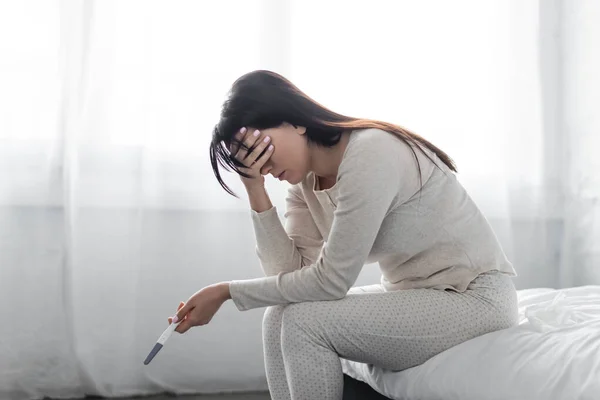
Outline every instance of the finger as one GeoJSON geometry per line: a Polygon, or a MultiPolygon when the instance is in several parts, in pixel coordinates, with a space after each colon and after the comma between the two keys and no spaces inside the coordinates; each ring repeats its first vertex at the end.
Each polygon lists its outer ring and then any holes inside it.
{"type": "MultiPolygon", "coordinates": [[[[173,320],[173,318],[171,317],[168,318],[168,323],[171,324],[173,320]]],[[[188,319],[188,316],[185,316],[183,320],[186,321],[184,320],[188,319]]]]}
{"type": "MultiPolygon", "coordinates": [[[[185,304],[182,300],[179,304],[177,311],[181,310],[182,306],[183,308],[185,304]]],[[[168,317],[168,323],[171,324],[173,319],[172,317],[168,317]]]]}
{"type": "Polygon", "coordinates": [[[256,169],[260,173],[262,174],[262,169],[266,163],[271,157],[274,151],[274,147],[271,143],[268,146],[255,162],[252,168],[256,169]]]}
{"type": "Polygon", "coordinates": [[[243,143],[238,150],[235,156],[239,161],[243,162],[252,151],[255,145],[259,144],[261,139],[260,132],[259,130],[254,130],[253,133],[248,132],[245,136],[243,143]]]}
{"type": "Polygon", "coordinates": [[[258,135],[256,135],[256,130],[252,131],[245,129],[247,128],[241,128],[244,130],[244,134],[238,132],[238,138],[235,144],[235,153],[231,154],[240,161],[244,159],[249,147],[257,140],[255,140],[258,135]]]}
{"type": "MultiPolygon", "coordinates": [[[[269,136],[265,136],[252,150],[247,156],[244,162],[245,165],[254,169],[256,166],[255,162],[257,162],[259,158],[263,153],[267,149],[267,154],[271,143],[271,139],[269,136]]],[[[263,163],[265,162],[263,159],[263,163]]]]}
{"type": "Polygon", "coordinates": [[[235,135],[233,140],[232,141],[229,151],[232,156],[236,156],[235,155],[239,149],[239,145],[244,139],[247,132],[247,128],[246,127],[242,127],[235,135]]]}
{"type": "Polygon", "coordinates": [[[182,329],[182,325],[180,324],[175,330],[175,332],[182,334],[184,332],[180,329],[182,329]]]}
{"type": "Polygon", "coordinates": [[[267,145],[263,151],[257,158],[256,162],[261,161],[259,160],[264,160],[263,164],[271,157],[273,150],[274,152],[274,147],[272,143],[268,143],[267,145]]]}
{"type": "Polygon", "coordinates": [[[175,316],[177,317],[178,321],[183,321],[182,324],[183,324],[185,316],[194,308],[190,303],[189,300],[183,307],[178,310],[175,316]]]}
{"type": "Polygon", "coordinates": [[[190,319],[186,319],[181,323],[179,324],[175,330],[177,332],[182,334],[188,331],[192,326],[190,319]]]}
{"type": "MultiPolygon", "coordinates": [[[[182,300],[179,304],[179,305],[177,309],[178,312],[185,304],[182,300]]],[[[169,322],[170,324],[172,320],[172,318],[171,317],[168,318],[169,322]]]]}

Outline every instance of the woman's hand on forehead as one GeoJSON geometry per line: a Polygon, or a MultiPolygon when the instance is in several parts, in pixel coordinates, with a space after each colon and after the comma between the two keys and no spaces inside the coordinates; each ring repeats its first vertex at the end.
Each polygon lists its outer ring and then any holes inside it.
{"type": "Polygon", "coordinates": [[[246,128],[248,127],[241,127],[236,133],[233,137],[230,143],[226,144],[227,149],[228,149],[233,157],[236,154],[239,149],[239,144],[243,142],[247,132],[251,132],[253,130],[246,128]]]}

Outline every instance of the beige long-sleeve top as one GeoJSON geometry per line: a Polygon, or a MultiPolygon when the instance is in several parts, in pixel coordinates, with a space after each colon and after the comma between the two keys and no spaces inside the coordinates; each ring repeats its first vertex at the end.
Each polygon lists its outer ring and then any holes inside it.
{"type": "Polygon", "coordinates": [[[382,273],[381,282],[387,291],[414,288],[450,289],[462,292],[478,274],[495,269],[515,277],[515,270],[506,257],[490,225],[449,168],[432,152],[426,150],[440,168],[416,150],[420,164],[423,186],[420,194],[417,164],[409,146],[392,134],[378,129],[352,131],[338,171],[337,180],[332,188],[320,190],[314,174],[310,172],[303,181],[291,187],[286,200],[285,229],[274,207],[262,213],[251,211],[257,244],[257,253],[266,276],[254,279],[231,281],[230,288],[232,299],[239,310],[297,302],[342,299],[355,282],[364,264],[378,262],[382,273]]]}

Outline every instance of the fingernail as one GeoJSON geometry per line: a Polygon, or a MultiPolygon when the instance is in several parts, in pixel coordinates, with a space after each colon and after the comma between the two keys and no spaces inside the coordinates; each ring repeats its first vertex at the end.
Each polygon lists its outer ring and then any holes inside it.
{"type": "Polygon", "coordinates": [[[172,323],[177,323],[179,320],[177,315],[176,314],[173,318],[172,323]]]}
{"type": "Polygon", "coordinates": [[[273,149],[273,145],[270,145],[268,148],[269,151],[272,151],[273,149]]]}
{"type": "Polygon", "coordinates": [[[247,130],[246,127],[242,127],[240,131],[242,134],[246,133],[247,130]]]}
{"type": "Polygon", "coordinates": [[[256,137],[259,136],[260,133],[259,130],[255,130],[254,134],[252,134],[256,137]]]}
{"type": "Polygon", "coordinates": [[[270,138],[270,136],[269,138],[268,136],[264,138],[264,142],[266,143],[269,142],[270,138]]]}

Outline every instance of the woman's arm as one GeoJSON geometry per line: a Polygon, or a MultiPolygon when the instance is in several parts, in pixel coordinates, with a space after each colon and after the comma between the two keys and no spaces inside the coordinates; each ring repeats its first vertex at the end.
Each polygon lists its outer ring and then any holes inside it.
{"type": "Polygon", "coordinates": [[[264,186],[260,186],[255,188],[247,188],[247,192],[249,199],[251,209],[257,213],[261,213],[266,211],[272,208],[273,206],[264,186]]]}
{"type": "Polygon", "coordinates": [[[272,305],[308,301],[318,301],[339,299],[345,296],[349,288],[354,284],[379,232],[382,223],[385,217],[395,204],[400,204],[408,200],[414,194],[419,186],[419,178],[414,157],[409,147],[394,137],[371,131],[365,131],[355,141],[352,148],[348,150],[340,168],[338,184],[339,188],[338,203],[329,237],[317,261],[309,266],[293,271],[263,278],[230,282],[231,297],[239,310],[244,310],[272,305]]]}
{"type": "Polygon", "coordinates": [[[323,239],[304,200],[300,187],[296,185],[290,188],[286,200],[286,223],[284,228],[278,216],[276,208],[272,204],[264,187],[248,193],[250,198],[252,218],[257,244],[256,249],[261,265],[266,276],[273,276],[283,272],[295,271],[316,261],[323,246],[323,239]]]}

